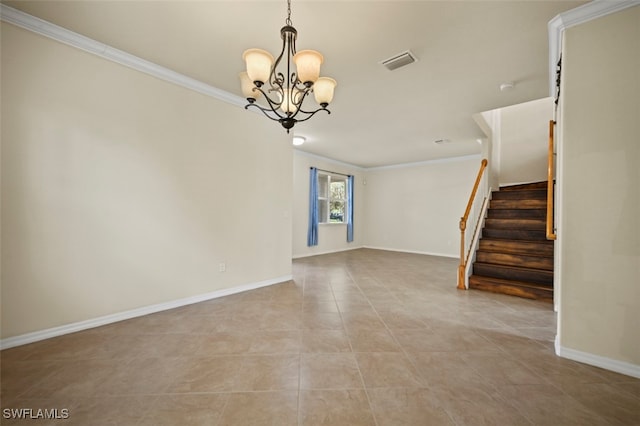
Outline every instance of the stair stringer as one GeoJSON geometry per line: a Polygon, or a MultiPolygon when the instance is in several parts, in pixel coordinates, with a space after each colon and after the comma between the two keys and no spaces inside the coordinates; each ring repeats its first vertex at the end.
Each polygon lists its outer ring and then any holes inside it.
{"type": "Polygon", "coordinates": [[[489,187],[486,194],[485,194],[483,203],[479,217],[479,223],[477,223],[470,246],[471,256],[467,261],[465,267],[464,280],[465,288],[469,290],[469,279],[473,265],[476,259],[476,255],[479,245],[480,240],[487,216],[488,209],[493,193],[492,187],[489,187]]]}

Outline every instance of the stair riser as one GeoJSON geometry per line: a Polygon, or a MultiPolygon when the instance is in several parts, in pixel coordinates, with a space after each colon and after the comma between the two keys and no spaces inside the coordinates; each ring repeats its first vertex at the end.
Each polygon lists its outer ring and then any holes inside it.
{"type": "Polygon", "coordinates": [[[539,182],[529,183],[525,184],[513,185],[500,187],[500,191],[512,191],[529,190],[542,189],[546,190],[548,181],[541,181],[539,182]]]}
{"type": "Polygon", "coordinates": [[[489,209],[487,217],[494,219],[537,219],[546,220],[546,209],[489,209]]]}
{"type": "Polygon", "coordinates": [[[496,191],[492,192],[492,199],[499,199],[503,200],[507,199],[516,200],[531,199],[542,200],[546,200],[547,196],[547,192],[545,188],[545,190],[538,189],[536,190],[528,190],[496,191]]]}
{"type": "Polygon", "coordinates": [[[489,218],[485,220],[485,227],[488,228],[516,229],[519,230],[545,230],[546,224],[544,220],[536,219],[499,219],[489,218]]]}
{"type": "Polygon", "coordinates": [[[482,238],[488,238],[505,239],[514,240],[537,241],[546,241],[546,232],[543,230],[516,230],[510,229],[488,228],[484,228],[482,231],[482,238]]]}
{"type": "Polygon", "coordinates": [[[501,265],[485,264],[476,262],[473,266],[473,274],[483,276],[534,283],[544,285],[553,285],[553,272],[549,271],[535,270],[537,271],[527,270],[520,270],[501,265]]]}
{"type": "Polygon", "coordinates": [[[502,265],[522,267],[549,271],[553,271],[553,258],[512,254],[490,252],[478,251],[476,259],[478,262],[502,265]]]}

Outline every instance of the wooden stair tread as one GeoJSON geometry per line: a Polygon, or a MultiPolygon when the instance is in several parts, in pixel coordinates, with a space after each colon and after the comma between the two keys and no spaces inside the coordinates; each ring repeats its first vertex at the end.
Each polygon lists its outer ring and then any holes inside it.
{"type": "Polygon", "coordinates": [[[490,208],[503,209],[541,209],[546,208],[546,199],[528,199],[524,200],[510,199],[492,199],[490,202],[490,208]]]}
{"type": "Polygon", "coordinates": [[[475,260],[469,280],[469,288],[535,299],[553,301],[554,253],[554,242],[546,239],[547,182],[535,182],[531,184],[512,185],[493,192],[480,238],[475,260]]]}
{"type": "Polygon", "coordinates": [[[480,263],[493,264],[504,266],[514,266],[522,268],[541,270],[549,271],[553,271],[553,256],[539,256],[497,252],[485,251],[480,250],[476,254],[476,262],[480,263]]]}
{"type": "Polygon", "coordinates": [[[553,286],[549,286],[511,280],[507,280],[482,276],[472,275],[469,279],[469,288],[474,289],[516,296],[525,298],[541,300],[553,302],[553,286]]]}
{"type": "Polygon", "coordinates": [[[481,262],[474,262],[473,269],[473,274],[504,279],[512,279],[519,281],[535,283],[545,285],[553,285],[553,271],[541,269],[510,265],[506,265],[481,262]]]}
{"type": "Polygon", "coordinates": [[[484,238],[480,240],[479,251],[518,254],[545,256],[553,257],[554,253],[553,241],[537,241],[515,240],[484,238]]]}

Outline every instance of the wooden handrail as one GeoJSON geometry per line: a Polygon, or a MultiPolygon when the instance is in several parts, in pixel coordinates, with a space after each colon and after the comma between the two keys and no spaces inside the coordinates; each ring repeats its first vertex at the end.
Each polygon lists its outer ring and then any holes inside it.
{"type": "Polygon", "coordinates": [[[461,217],[459,225],[461,233],[460,259],[460,263],[458,271],[458,282],[457,289],[466,289],[464,276],[465,274],[466,263],[465,254],[465,233],[468,217],[474,201],[476,193],[486,167],[488,163],[487,159],[483,159],[471,194],[463,217],[461,217]]]}
{"type": "Polygon", "coordinates": [[[554,184],[553,180],[554,158],[554,131],[555,121],[550,119],[549,126],[549,134],[548,157],[547,184],[547,195],[546,228],[546,238],[549,240],[556,240],[556,235],[554,231],[554,184]]]}

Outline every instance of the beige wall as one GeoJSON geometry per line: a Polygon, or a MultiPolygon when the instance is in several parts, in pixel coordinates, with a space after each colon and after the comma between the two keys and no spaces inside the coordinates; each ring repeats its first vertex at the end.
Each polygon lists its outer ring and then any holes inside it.
{"type": "Polygon", "coordinates": [[[547,181],[548,128],[549,122],[553,117],[553,98],[545,98],[507,107],[501,109],[500,164],[500,186],[541,181],[547,181]]]}
{"type": "Polygon", "coordinates": [[[464,212],[480,163],[479,157],[463,158],[419,164],[408,167],[392,167],[367,170],[365,193],[365,245],[369,247],[458,257],[460,236],[459,221],[464,212]]]}
{"type": "Polygon", "coordinates": [[[293,257],[300,257],[352,249],[362,247],[364,228],[364,218],[366,213],[364,209],[364,188],[363,183],[364,173],[362,169],[315,156],[311,156],[300,151],[294,150],[293,215],[293,257]],[[335,172],[354,176],[354,242],[346,243],[346,224],[319,224],[318,231],[318,246],[307,247],[307,239],[309,208],[309,173],[310,167],[314,167],[335,172]]]}
{"type": "Polygon", "coordinates": [[[640,6],[631,8],[566,30],[564,39],[563,66],[561,151],[559,155],[562,171],[560,206],[562,217],[559,229],[561,242],[561,276],[560,343],[561,347],[640,366],[640,65],[640,6]]]}
{"type": "Polygon", "coordinates": [[[10,337],[168,301],[291,275],[291,209],[292,153],[289,136],[275,124],[253,114],[3,23],[2,28],[2,242],[2,338],[10,337]],[[219,272],[220,262],[226,262],[226,272],[219,272]]]}

